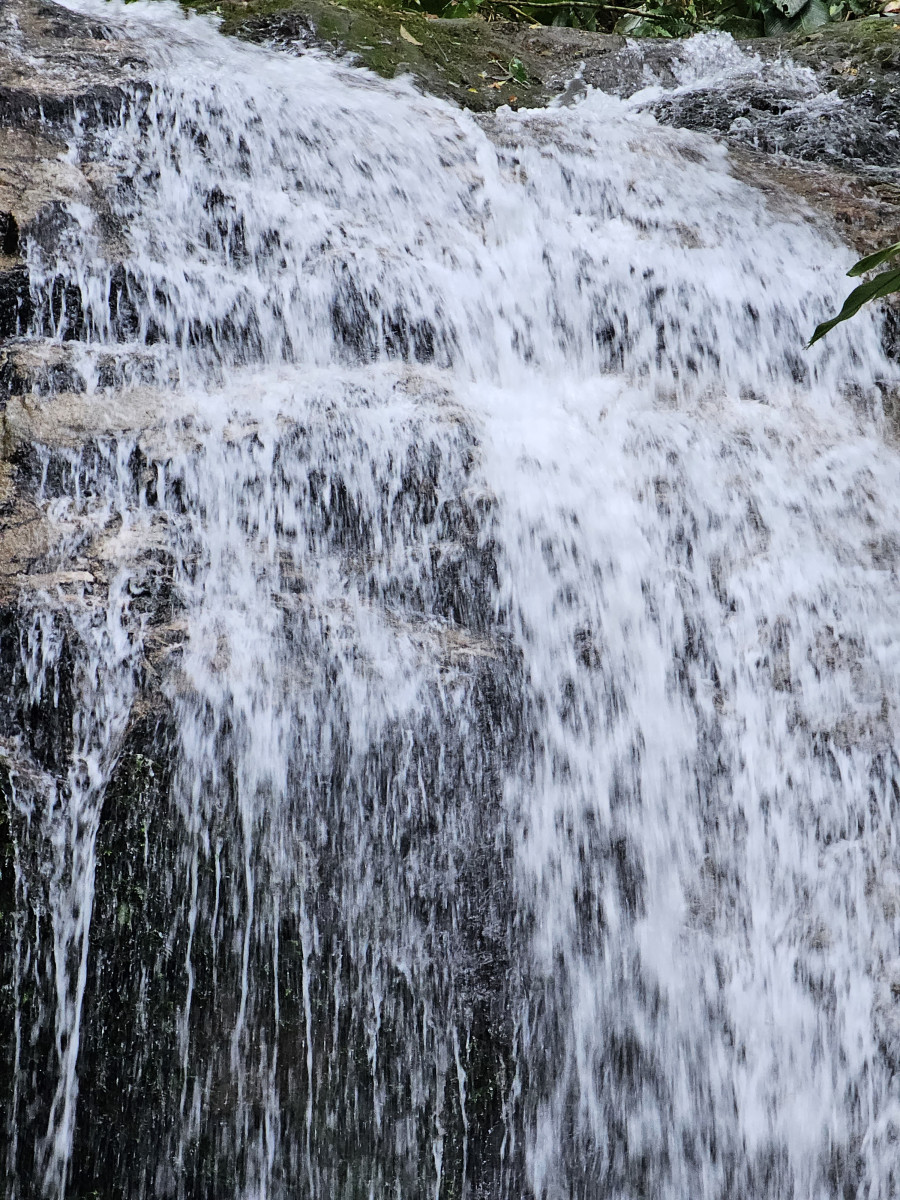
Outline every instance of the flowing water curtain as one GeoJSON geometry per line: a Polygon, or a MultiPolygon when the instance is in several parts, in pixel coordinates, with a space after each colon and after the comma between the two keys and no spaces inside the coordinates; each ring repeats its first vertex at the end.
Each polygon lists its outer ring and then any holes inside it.
{"type": "MultiPolygon", "coordinates": [[[[104,792],[119,753],[133,697],[141,633],[132,615],[125,574],[115,574],[95,591],[90,575],[77,573],[69,582],[75,603],[62,603],[34,577],[34,592],[20,601],[19,669],[14,673],[11,690],[20,713],[26,754],[11,758],[4,786],[15,879],[14,1083],[9,1112],[8,1170],[15,1179],[20,1136],[44,1194],[65,1194],[73,1144],[78,1088],[78,1059],[82,1033],[96,867],[96,841],[104,792]]],[[[43,451],[41,497],[57,519],[64,560],[89,526],[104,525],[116,508],[117,470],[128,456],[107,443],[57,458],[43,451]],[[78,482],[77,493],[50,504],[49,475],[78,482]]],[[[58,582],[49,571],[47,584],[58,582]]]]}
{"type": "MultiPolygon", "coordinates": [[[[349,1136],[345,1121],[372,1142],[366,1174],[400,1172],[416,1141],[410,1091],[439,1130],[446,1078],[453,1066],[450,1030],[431,1011],[453,1003],[434,944],[448,918],[433,911],[452,902],[457,842],[474,816],[467,793],[453,795],[458,772],[481,791],[477,765],[447,767],[429,754],[443,744],[445,758],[458,758],[452,724],[466,719],[456,706],[473,691],[471,682],[456,699],[437,694],[421,656],[440,642],[442,630],[383,616],[378,603],[382,592],[432,592],[427,525],[417,554],[408,550],[423,498],[465,461],[468,440],[420,418],[406,401],[386,423],[383,407],[373,422],[362,403],[340,409],[330,397],[314,390],[302,431],[283,436],[256,420],[209,442],[201,472],[187,459],[169,473],[206,539],[208,569],[196,572],[195,529],[183,545],[185,575],[191,574],[192,647],[184,663],[191,685],[175,698],[181,747],[175,794],[191,831],[186,956],[188,991],[180,1014],[185,1079],[210,1072],[224,1096],[217,1111],[198,1101],[182,1155],[187,1156],[204,1126],[229,1111],[241,1128],[226,1127],[226,1155],[246,1136],[246,1122],[258,1119],[296,1147],[312,1186],[326,1194],[353,1165],[346,1150],[331,1164],[311,1139],[349,1136]],[[440,826],[443,836],[405,861],[397,856],[417,824],[440,826]],[[369,602],[352,607],[343,596],[348,523],[355,531],[352,588],[369,602]],[[438,1080],[418,1062],[417,1045],[437,1041],[438,1080]],[[394,1056],[408,1023],[402,1064],[394,1056]],[[240,1094],[244,1086],[263,1090],[253,1099],[240,1094]],[[327,421],[315,410],[329,399],[327,421]]],[[[304,404],[295,385],[282,399],[304,404]]]]}
{"type": "MultiPolygon", "coordinates": [[[[800,354],[813,315],[826,307],[843,253],[732,178],[723,150],[600,94],[573,110],[481,120],[317,58],[295,61],[226,42],[208,26],[150,6],[102,15],[116,29],[140,35],[155,76],[108,127],[80,130],[73,153],[110,161],[104,204],[129,237],[125,261],[108,264],[90,213],[74,212],[53,252],[32,248],[39,332],[64,335],[52,296],[77,298],[86,355],[113,350],[159,390],[142,433],[105,457],[110,501],[82,541],[88,559],[117,522],[141,528],[158,562],[132,561],[73,651],[71,744],[45,774],[61,837],[18,836],[15,1029],[31,1015],[35,1047],[15,1070],[10,1174],[22,1191],[87,1193],[99,1183],[143,1195],[386,1195],[804,1195],[858,1185],[890,1195],[893,790],[892,722],[896,460],[880,441],[872,376],[893,377],[870,321],[812,360],[800,354]],[[59,785],[92,754],[99,766],[62,805],[59,785]],[[45,898],[21,861],[25,840],[51,882],[45,898]],[[26,1118],[30,1098],[52,1078],[60,1099],[26,1118]],[[137,654],[158,674],[139,676],[148,711],[131,705],[137,654]]],[[[25,830],[42,792],[17,778],[9,793],[13,828],[25,830]]],[[[85,462],[54,477],[55,519],[83,489],[85,462]]],[[[53,624],[23,645],[22,670],[38,680],[53,624]]]]}

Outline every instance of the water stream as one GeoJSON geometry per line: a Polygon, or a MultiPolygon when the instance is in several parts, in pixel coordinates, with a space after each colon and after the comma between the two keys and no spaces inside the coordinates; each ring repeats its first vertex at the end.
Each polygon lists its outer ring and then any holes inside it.
{"type": "MultiPolygon", "coordinates": [[[[60,341],[75,328],[87,387],[78,411],[106,414],[82,447],[44,446],[40,505],[61,539],[47,572],[68,569],[72,601],[37,581],[17,633],[27,704],[59,714],[62,753],[8,746],[7,822],[15,854],[15,944],[7,953],[17,1052],[7,1099],[6,1186],[9,1198],[117,1197],[675,1200],[886,1200],[900,1191],[900,861],[896,735],[900,671],[900,459],[881,415],[880,387],[898,382],[869,312],[806,353],[808,333],[833,305],[853,256],[815,222],[736,179],[724,147],[655,122],[648,91],[623,101],[594,91],[572,107],[478,118],[315,54],[297,58],[235,43],[166,4],[76,5],[141,48],[153,86],[108,127],[72,126],[69,161],[104,160],[106,216],[71,205],[67,235],[51,255],[35,241],[29,249],[38,324],[60,341]],[[92,592],[90,546],[103,535],[109,587],[92,592]],[[102,352],[121,361],[118,391],[95,368],[102,352]]],[[[715,37],[695,44],[696,78],[748,68],[730,44],[715,37]]]]}

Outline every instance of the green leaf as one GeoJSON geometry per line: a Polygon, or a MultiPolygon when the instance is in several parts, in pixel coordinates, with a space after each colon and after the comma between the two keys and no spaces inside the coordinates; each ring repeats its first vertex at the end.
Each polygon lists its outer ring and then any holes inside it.
{"type": "Polygon", "coordinates": [[[786,20],[790,21],[799,15],[802,9],[806,6],[807,0],[775,0],[775,6],[783,15],[786,20]]]}
{"type": "Polygon", "coordinates": [[[863,274],[900,254],[900,242],[899,242],[875,252],[857,262],[847,273],[849,277],[855,277],[863,274]]]}
{"type": "Polygon", "coordinates": [[[514,58],[509,62],[508,69],[508,73],[512,80],[524,86],[528,85],[528,77],[524,66],[520,59],[514,58]]]}
{"type": "Polygon", "coordinates": [[[482,0],[463,0],[459,3],[449,3],[442,11],[442,16],[449,19],[466,18],[472,16],[477,10],[482,0]]]}
{"type": "Polygon", "coordinates": [[[790,33],[797,23],[795,20],[790,20],[783,16],[774,6],[763,8],[764,30],[765,36],[772,37],[784,36],[790,33]]]}
{"type": "Polygon", "coordinates": [[[744,38],[759,37],[763,35],[763,27],[761,19],[730,15],[719,15],[711,23],[711,27],[730,34],[736,38],[744,38]]]}
{"type": "Polygon", "coordinates": [[[852,291],[845,301],[840,313],[835,317],[818,325],[811,338],[808,347],[812,345],[838,324],[854,316],[866,302],[900,291],[900,268],[878,274],[874,279],[861,285],[852,291]]]}
{"type": "Polygon", "coordinates": [[[640,36],[635,32],[644,24],[644,18],[635,14],[630,14],[619,19],[614,25],[613,32],[618,35],[625,35],[640,36]]]}
{"type": "Polygon", "coordinates": [[[823,0],[811,0],[801,12],[799,24],[804,33],[810,33],[823,26],[829,24],[831,19],[826,5],[823,0]]]}

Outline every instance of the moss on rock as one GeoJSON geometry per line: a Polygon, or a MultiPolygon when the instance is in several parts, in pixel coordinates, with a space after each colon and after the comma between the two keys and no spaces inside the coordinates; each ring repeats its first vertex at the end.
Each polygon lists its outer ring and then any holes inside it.
{"type": "Polygon", "coordinates": [[[835,23],[808,35],[795,35],[778,43],[797,63],[811,68],[842,97],[855,97],[868,90],[881,97],[886,97],[896,92],[900,79],[900,23],[880,17],[872,17],[861,20],[835,23]]]}
{"type": "Polygon", "coordinates": [[[348,4],[324,0],[182,0],[186,8],[219,16],[225,34],[300,50],[317,45],[344,55],[386,79],[409,73],[425,91],[475,111],[492,111],[503,105],[541,107],[560,94],[581,62],[605,57],[624,48],[625,38],[568,29],[471,19],[440,19],[403,8],[396,2],[377,3],[372,0],[349,0],[348,4]]]}

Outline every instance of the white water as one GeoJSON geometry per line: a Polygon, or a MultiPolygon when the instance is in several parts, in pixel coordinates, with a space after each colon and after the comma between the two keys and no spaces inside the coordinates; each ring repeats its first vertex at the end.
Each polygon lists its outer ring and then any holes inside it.
{"type": "MultiPolygon", "coordinates": [[[[129,1195],[636,1197],[889,1197],[897,1194],[900,859],[896,837],[900,462],[881,421],[876,381],[895,381],[870,313],[807,353],[803,342],[842,291],[852,253],[733,177],[725,150],[692,133],[661,128],[634,102],[593,94],[575,108],[480,119],[314,56],[293,60],[233,43],[162,3],[109,7],[86,0],[77,6],[137,41],[153,65],[151,100],[101,138],[110,169],[109,205],[127,227],[130,312],[117,326],[107,302],[110,275],[86,211],[59,262],[32,248],[36,279],[62,274],[81,289],[92,345],[151,338],[167,414],[137,439],[155,480],[136,494],[127,452],[110,465],[112,506],[129,529],[153,529],[174,561],[175,605],[187,631],[180,663],[163,684],[175,718],[170,814],[176,844],[157,882],[172,915],[156,965],[172,982],[172,1028],[145,1036],[168,1064],[168,1096],[129,1182],[129,1195]]],[[[47,860],[67,883],[49,891],[57,982],[55,1100],[38,1149],[46,1194],[63,1197],[76,1138],[77,1060],[102,793],[127,719],[142,627],[114,608],[74,719],[115,702],[103,758],[70,814],[72,867],[48,826],[47,860]]],[[[79,162],[89,135],[74,131],[69,157],[79,162]]],[[[120,1087],[142,1096],[126,1065],[120,1087]]]]}

